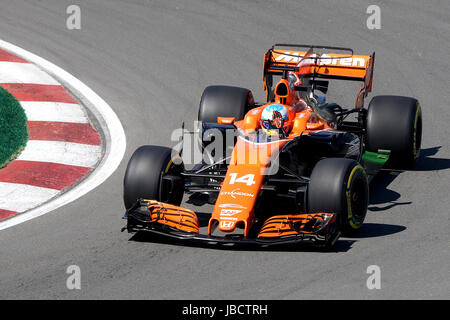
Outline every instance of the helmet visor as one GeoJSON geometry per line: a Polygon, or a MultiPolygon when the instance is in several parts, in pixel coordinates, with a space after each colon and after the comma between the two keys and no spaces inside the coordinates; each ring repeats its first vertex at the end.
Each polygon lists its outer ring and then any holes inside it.
{"type": "Polygon", "coordinates": [[[271,130],[276,129],[276,127],[272,125],[271,121],[269,120],[262,120],[261,123],[262,128],[266,129],[267,130],[271,130]]]}

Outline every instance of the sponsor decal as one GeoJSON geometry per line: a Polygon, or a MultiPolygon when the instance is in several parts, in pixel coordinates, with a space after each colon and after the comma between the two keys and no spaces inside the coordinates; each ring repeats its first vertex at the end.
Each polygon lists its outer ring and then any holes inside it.
{"type": "Polygon", "coordinates": [[[241,205],[237,204],[221,204],[217,207],[222,208],[230,208],[243,209],[247,209],[247,208],[241,205]]]}
{"type": "Polygon", "coordinates": [[[228,217],[220,216],[220,220],[223,221],[221,220],[226,220],[237,221],[238,219],[239,218],[232,217],[228,217]]]}
{"type": "Polygon", "coordinates": [[[220,228],[229,229],[233,227],[235,223],[236,222],[230,221],[220,221],[220,228]]]}
{"type": "MultiPolygon", "coordinates": [[[[323,53],[318,61],[318,65],[333,65],[346,66],[361,67],[365,67],[365,59],[360,57],[348,57],[340,58],[335,56],[331,56],[323,53]]],[[[304,57],[297,52],[285,52],[285,54],[280,54],[274,59],[278,62],[288,62],[297,63],[304,57]]],[[[306,58],[302,63],[302,65],[309,63],[314,63],[314,59],[310,59],[306,58]]],[[[314,54],[310,58],[320,57],[318,55],[314,54]]]]}
{"type": "Polygon", "coordinates": [[[220,213],[220,216],[232,216],[238,213],[242,212],[242,210],[228,209],[222,209],[220,213]]]}
{"type": "Polygon", "coordinates": [[[239,192],[240,188],[236,188],[238,189],[235,189],[230,192],[221,192],[220,195],[229,195],[233,198],[236,199],[236,196],[242,196],[254,198],[254,194],[244,192],[240,191],[239,192]]]}

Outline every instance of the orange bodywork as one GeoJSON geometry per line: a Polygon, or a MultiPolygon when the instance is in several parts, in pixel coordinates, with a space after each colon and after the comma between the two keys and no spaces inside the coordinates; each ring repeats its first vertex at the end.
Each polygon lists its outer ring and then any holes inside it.
{"type": "Polygon", "coordinates": [[[217,123],[222,124],[233,124],[235,120],[235,118],[233,117],[217,117],[217,123]]]}

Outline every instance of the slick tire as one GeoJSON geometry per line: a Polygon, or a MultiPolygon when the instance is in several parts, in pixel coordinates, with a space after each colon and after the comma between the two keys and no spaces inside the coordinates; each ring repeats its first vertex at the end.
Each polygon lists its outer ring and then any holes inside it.
{"type": "Polygon", "coordinates": [[[307,193],[308,205],[308,212],[314,213],[319,212],[337,213],[338,223],[343,234],[349,235],[360,229],[366,216],[369,199],[369,190],[367,177],[364,168],[357,162],[351,159],[341,158],[327,158],[319,161],[313,169],[307,193]]]}
{"type": "Polygon", "coordinates": [[[198,116],[199,121],[210,123],[217,123],[217,117],[234,117],[236,121],[243,119],[245,115],[254,105],[253,95],[250,90],[237,87],[216,85],[218,86],[210,86],[206,87],[202,95],[199,107],[198,116]]]}
{"type": "Polygon", "coordinates": [[[129,162],[125,173],[123,185],[123,196],[125,208],[128,209],[140,198],[159,201],[176,205],[180,204],[182,200],[184,192],[184,180],[181,175],[184,170],[184,166],[180,157],[172,154],[172,149],[166,147],[146,145],[138,148],[133,154],[129,162]]]}
{"type": "Polygon", "coordinates": [[[391,150],[389,162],[393,167],[400,168],[413,168],[419,156],[421,146],[422,134],[422,117],[421,108],[418,100],[409,97],[397,96],[376,96],[371,101],[368,108],[367,121],[367,142],[366,149],[375,153],[380,149],[391,150]]]}

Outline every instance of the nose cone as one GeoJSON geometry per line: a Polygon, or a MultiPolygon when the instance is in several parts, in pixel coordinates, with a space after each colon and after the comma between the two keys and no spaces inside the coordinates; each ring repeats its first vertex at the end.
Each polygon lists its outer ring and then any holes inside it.
{"type": "Polygon", "coordinates": [[[216,202],[216,204],[210,220],[209,234],[213,226],[218,226],[219,230],[223,232],[233,232],[238,224],[243,223],[245,228],[244,235],[247,235],[248,227],[252,225],[254,218],[254,208],[262,183],[263,178],[259,165],[246,166],[238,165],[230,165],[227,174],[216,202]]]}

